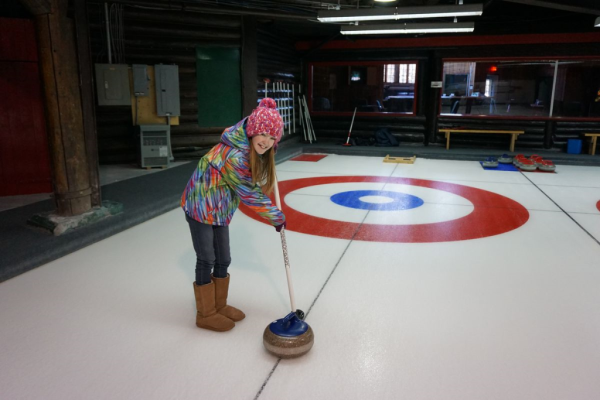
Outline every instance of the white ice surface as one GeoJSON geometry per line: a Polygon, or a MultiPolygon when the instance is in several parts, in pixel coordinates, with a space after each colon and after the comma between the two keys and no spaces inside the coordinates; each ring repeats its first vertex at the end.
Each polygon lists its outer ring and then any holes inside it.
{"type": "MultiPolygon", "coordinates": [[[[217,333],[196,328],[192,285],[195,259],[187,224],[177,209],[0,284],[0,399],[103,400],[108,399],[235,399],[292,400],[319,399],[502,400],[597,399],[600,392],[600,241],[600,212],[594,206],[600,198],[600,168],[559,166],[556,174],[526,174],[483,170],[478,163],[419,159],[412,165],[382,163],[382,158],[330,156],[316,163],[289,161],[278,166],[279,180],[321,176],[356,175],[390,176],[444,181],[499,193],[520,203],[531,213],[527,223],[514,231],[482,239],[437,243],[389,243],[341,240],[293,232],[293,226],[286,232],[297,305],[308,313],[307,320],[316,334],[313,350],[300,359],[278,361],[263,350],[261,333],[272,320],[284,316],[290,308],[279,236],[271,226],[255,221],[238,211],[230,228],[232,251],[230,302],[248,315],[231,332],[217,333]]],[[[417,216],[418,208],[391,213],[386,223],[422,223],[428,219],[450,220],[472,205],[460,196],[420,187],[388,184],[384,188],[422,197],[433,210],[417,216]]],[[[300,189],[286,197],[286,203],[315,216],[324,211],[328,218],[379,223],[376,212],[351,210],[328,202],[326,198],[344,186],[300,189]]],[[[361,190],[370,190],[378,184],[368,183],[361,190]]],[[[351,183],[345,188],[355,190],[362,186],[351,183]]]]}

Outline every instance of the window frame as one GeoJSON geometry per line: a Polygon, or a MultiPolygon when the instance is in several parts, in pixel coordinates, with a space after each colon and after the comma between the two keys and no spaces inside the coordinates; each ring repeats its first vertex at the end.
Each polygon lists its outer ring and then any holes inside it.
{"type": "MultiPolygon", "coordinates": [[[[447,119],[459,119],[504,120],[518,120],[541,121],[575,121],[600,122],[600,117],[577,117],[555,116],[514,116],[492,115],[480,115],[462,114],[442,113],[442,100],[443,87],[438,94],[439,103],[438,108],[438,118],[447,119]]],[[[493,62],[516,61],[520,62],[527,61],[537,62],[540,61],[550,61],[555,62],[579,60],[586,61],[595,61],[600,62],[600,56],[564,56],[548,55],[550,56],[522,57],[480,57],[458,58],[442,58],[442,66],[439,80],[444,81],[443,71],[445,63],[456,62],[479,62],[486,63],[493,62]]]]}
{"type": "MultiPolygon", "coordinates": [[[[415,64],[415,73],[414,92],[412,112],[383,112],[379,111],[367,112],[356,111],[356,116],[387,117],[417,117],[417,110],[419,82],[419,59],[410,59],[408,60],[367,61],[316,61],[308,63],[308,79],[307,104],[311,115],[326,116],[352,116],[354,111],[314,111],[313,102],[313,88],[314,66],[383,66],[385,71],[385,64],[391,64],[397,65],[400,64],[415,64]]],[[[399,67],[395,72],[396,77],[398,77],[399,71],[399,67]]],[[[385,81],[385,73],[384,76],[384,84],[388,84],[385,81]]],[[[407,77],[409,74],[407,66],[407,77]]]]}

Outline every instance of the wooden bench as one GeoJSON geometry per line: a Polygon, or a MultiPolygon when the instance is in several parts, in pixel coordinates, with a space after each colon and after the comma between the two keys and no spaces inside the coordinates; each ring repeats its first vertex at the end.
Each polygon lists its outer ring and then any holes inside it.
{"type": "Polygon", "coordinates": [[[514,152],[515,141],[519,135],[524,134],[524,130],[499,130],[477,129],[469,129],[451,128],[446,129],[439,129],[439,132],[445,133],[446,143],[446,149],[449,149],[450,141],[450,137],[451,133],[479,133],[502,134],[508,134],[512,136],[510,146],[510,151],[514,152]]]}
{"type": "Polygon", "coordinates": [[[586,137],[590,137],[591,140],[590,141],[589,152],[587,152],[591,155],[595,155],[595,151],[596,147],[597,139],[600,135],[600,133],[584,133],[585,138],[586,137]]]}

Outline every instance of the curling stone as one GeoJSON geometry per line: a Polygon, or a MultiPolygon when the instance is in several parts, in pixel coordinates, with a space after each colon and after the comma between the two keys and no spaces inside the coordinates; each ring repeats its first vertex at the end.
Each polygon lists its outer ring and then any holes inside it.
{"type": "Polygon", "coordinates": [[[513,158],[513,165],[520,168],[522,159],[523,160],[527,158],[524,155],[520,154],[519,154],[513,158]]]}
{"type": "Polygon", "coordinates": [[[487,159],[482,162],[482,166],[485,167],[492,168],[496,168],[498,165],[498,161],[496,158],[492,157],[488,157],[487,159]]]}
{"type": "Polygon", "coordinates": [[[504,164],[510,164],[513,162],[513,158],[506,154],[504,154],[498,158],[498,162],[504,164]]]}
{"type": "Polygon", "coordinates": [[[555,171],[556,168],[552,161],[548,160],[544,160],[541,165],[538,166],[539,169],[546,172],[551,172],[555,171]]]}
{"type": "Polygon", "coordinates": [[[283,318],[276,320],[266,327],[263,336],[263,343],[266,350],[273,355],[282,358],[287,359],[299,357],[307,353],[312,348],[314,341],[314,335],[312,329],[307,323],[300,319],[296,312],[291,312],[283,318]]]}
{"type": "Polygon", "coordinates": [[[544,160],[543,159],[543,158],[544,157],[533,155],[530,158],[536,165],[539,169],[540,164],[541,166],[544,160]]]}
{"type": "Polygon", "coordinates": [[[524,171],[534,171],[538,168],[537,167],[534,161],[530,160],[531,159],[523,158],[525,159],[521,159],[519,163],[519,168],[524,171]]]}

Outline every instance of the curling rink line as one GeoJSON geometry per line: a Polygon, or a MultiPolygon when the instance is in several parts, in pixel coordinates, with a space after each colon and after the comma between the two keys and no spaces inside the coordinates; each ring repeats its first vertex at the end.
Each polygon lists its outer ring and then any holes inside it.
{"type": "MultiPolygon", "coordinates": [[[[576,214],[587,214],[595,216],[596,215],[593,205],[593,199],[600,195],[600,189],[593,188],[585,189],[579,188],[576,192],[571,189],[556,190],[556,187],[544,188],[532,182],[535,187],[548,198],[566,215],[578,226],[600,245],[600,239],[598,233],[600,230],[594,225],[590,226],[587,219],[579,217],[575,218],[576,214]],[[552,199],[546,191],[548,190],[556,192],[552,199]],[[566,210],[558,203],[560,202],[570,210],[566,210]],[[581,210],[578,213],[571,210],[581,210]]],[[[595,207],[600,210],[600,207],[595,207]]]]}
{"type": "MultiPolygon", "coordinates": [[[[298,306],[306,310],[316,298],[338,260],[339,267],[322,292],[307,320],[315,332],[315,348],[301,359],[280,361],[258,399],[365,399],[479,399],[483,398],[544,399],[594,398],[598,392],[600,319],[597,313],[600,247],[564,214],[553,211],[541,196],[521,197],[506,185],[491,184],[492,191],[526,203],[530,216],[526,224],[511,232],[480,239],[438,243],[394,243],[351,241],[286,231],[298,306]]],[[[272,227],[257,222],[238,211],[231,227],[232,254],[230,303],[243,309],[248,316],[231,331],[223,334],[196,329],[192,284],[194,257],[188,230],[181,211],[175,210],[0,284],[0,349],[2,368],[0,387],[5,398],[82,399],[166,399],[254,399],[277,361],[262,349],[262,332],[269,322],[288,313],[289,303],[279,237],[272,227]]],[[[390,175],[379,157],[368,160],[337,156],[346,175],[361,175],[354,171],[366,163],[370,175],[390,175]]],[[[452,169],[461,182],[483,176],[474,166],[450,163],[443,175],[452,169]]],[[[413,167],[418,179],[437,180],[435,170],[446,165],[419,160],[427,173],[413,167]]],[[[281,172],[280,180],[319,176],[309,171],[281,172]]],[[[593,215],[583,215],[590,224],[598,222],[593,215]]]]}
{"type": "MultiPolygon", "coordinates": [[[[327,285],[346,253],[353,240],[351,239],[347,241],[346,246],[324,282],[318,293],[317,293],[309,307],[306,311],[306,316],[304,319],[308,321],[309,315],[311,311],[317,302],[321,294],[325,289],[327,285]]],[[[273,368],[269,373],[262,385],[260,389],[254,398],[256,400],[260,398],[265,388],[269,383],[273,375],[276,371],[282,359],[278,359],[273,368]]],[[[363,219],[360,223],[361,226],[367,218],[368,216],[368,210],[364,215],[363,219]]],[[[312,194],[312,196],[319,196],[319,194],[312,194]]],[[[329,191],[328,187],[324,190],[329,191]]],[[[288,361],[296,361],[294,360],[285,360],[288,361]]]]}

